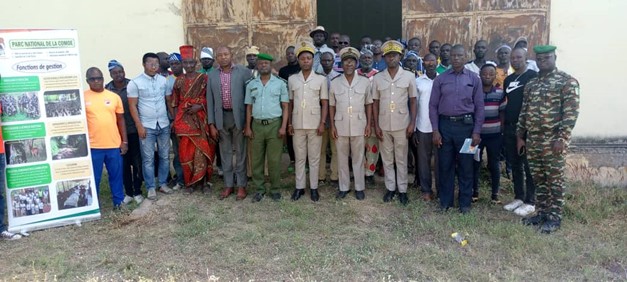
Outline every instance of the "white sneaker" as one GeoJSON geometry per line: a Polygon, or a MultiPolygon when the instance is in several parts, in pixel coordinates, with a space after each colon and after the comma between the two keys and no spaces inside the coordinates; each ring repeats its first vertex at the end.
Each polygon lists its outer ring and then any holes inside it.
{"type": "Polygon", "coordinates": [[[133,198],[138,205],[142,203],[144,199],[145,198],[141,195],[137,195],[133,197],[133,198]]]}
{"type": "Polygon", "coordinates": [[[156,191],[153,187],[153,189],[149,189],[147,194],[147,198],[150,200],[156,200],[157,196],[156,191]]]}
{"type": "Polygon", "coordinates": [[[172,194],[173,192],[173,190],[168,187],[167,184],[163,184],[159,189],[159,191],[165,194],[172,194]]]}
{"type": "Polygon", "coordinates": [[[223,170],[219,167],[217,168],[218,174],[219,176],[223,176],[223,170]]]}
{"type": "Polygon", "coordinates": [[[520,216],[525,217],[535,212],[535,206],[533,205],[524,204],[522,205],[516,209],[514,211],[515,214],[520,216]]]}
{"type": "Polygon", "coordinates": [[[515,200],[504,206],[504,209],[508,211],[512,211],[516,209],[525,203],[522,200],[516,199],[515,200]]]}
{"type": "Polygon", "coordinates": [[[127,205],[133,201],[133,197],[131,197],[127,195],[125,195],[125,196],[122,203],[125,205],[127,205]]]}
{"type": "Polygon", "coordinates": [[[15,234],[5,230],[6,231],[1,232],[0,235],[1,238],[7,240],[17,240],[22,238],[22,236],[18,234],[15,234]]]}
{"type": "Polygon", "coordinates": [[[181,187],[182,186],[178,183],[176,183],[171,189],[175,191],[179,190],[181,187]]]}

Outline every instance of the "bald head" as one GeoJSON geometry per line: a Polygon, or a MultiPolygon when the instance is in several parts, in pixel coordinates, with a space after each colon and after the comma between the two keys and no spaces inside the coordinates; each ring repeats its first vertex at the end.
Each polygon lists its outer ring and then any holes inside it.
{"type": "Polygon", "coordinates": [[[527,57],[527,52],[524,48],[520,47],[517,47],[512,50],[510,57],[510,63],[513,69],[516,71],[522,70],[522,71],[526,70],[527,64],[526,65],[527,57]]]}

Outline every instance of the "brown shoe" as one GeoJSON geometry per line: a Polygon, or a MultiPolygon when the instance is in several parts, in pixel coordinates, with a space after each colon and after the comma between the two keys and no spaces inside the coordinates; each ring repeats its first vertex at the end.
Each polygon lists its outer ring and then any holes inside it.
{"type": "Polygon", "coordinates": [[[226,187],[220,195],[220,200],[222,200],[230,196],[234,191],[235,190],[231,187],[227,188],[226,187]]]}
{"type": "Polygon", "coordinates": [[[432,195],[428,193],[424,193],[423,195],[422,193],[422,200],[426,202],[430,202],[432,199],[432,195]]]}
{"type": "Polygon", "coordinates": [[[237,192],[236,199],[238,201],[245,199],[247,195],[246,190],[244,187],[239,187],[237,192]]]}

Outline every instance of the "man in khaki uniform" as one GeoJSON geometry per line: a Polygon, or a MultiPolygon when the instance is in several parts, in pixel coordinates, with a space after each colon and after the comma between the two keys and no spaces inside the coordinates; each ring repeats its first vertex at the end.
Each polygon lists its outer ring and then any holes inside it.
{"type": "Polygon", "coordinates": [[[399,64],[403,48],[400,42],[391,40],[384,43],[381,48],[388,68],[374,75],[372,88],[374,103],[373,110],[376,134],[381,142],[381,156],[385,172],[385,184],[388,191],[384,197],[384,203],[393,200],[397,187],[399,194],[399,201],[404,205],[408,203],[407,190],[407,169],[408,139],[413,133],[415,127],[417,91],[414,74],[401,68],[399,64]],[[393,169],[396,163],[396,171],[393,169]]]}
{"type": "Polygon", "coordinates": [[[356,74],[355,70],[360,54],[358,50],[352,47],[348,47],[341,50],[339,54],[342,62],[343,74],[332,80],[329,95],[330,115],[332,134],[337,146],[339,175],[339,191],[336,198],[340,199],[345,197],[349,191],[350,181],[350,173],[348,165],[349,151],[351,158],[355,184],[355,196],[359,201],[364,199],[365,180],[363,163],[365,154],[364,147],[364,137],[370,136],[370,119],[372,112],[372,105],[373,101],[371,95],[370,82],[367,77],[356,74]]]}
{"type": "Polygon", "coordinates": [[[328,90],[326,77],[312,71],[315,48],[311,43],[302,42],[296,52],[301,71],[289,77],[288,84],[290,103],[290,122],[287,128],[293,136],[295,160],[296,188],[291,198],[296,201],[303,195],[306,185],[305,174],[305,161],[309,159],[309,166],[311,197],[312,201],[319,201],[319,195],[317,191],[322,137],[321,136],[324,131],[328,107],[328,90]]]}

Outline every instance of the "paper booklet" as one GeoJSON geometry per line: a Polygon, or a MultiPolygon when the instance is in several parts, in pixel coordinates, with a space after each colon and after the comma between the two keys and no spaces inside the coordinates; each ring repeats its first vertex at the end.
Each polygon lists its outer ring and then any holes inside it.
{"type": "Polygon", "coordinates": [[[480,151],[481,151],[478,146],[472,146],[472,139],[470,138],[466,138],[462,147],[459,152],[459,153],[466,154],[471,154],[475,155],[473,157],[475,161],[479,162],[480,160],[480,151]]]}

